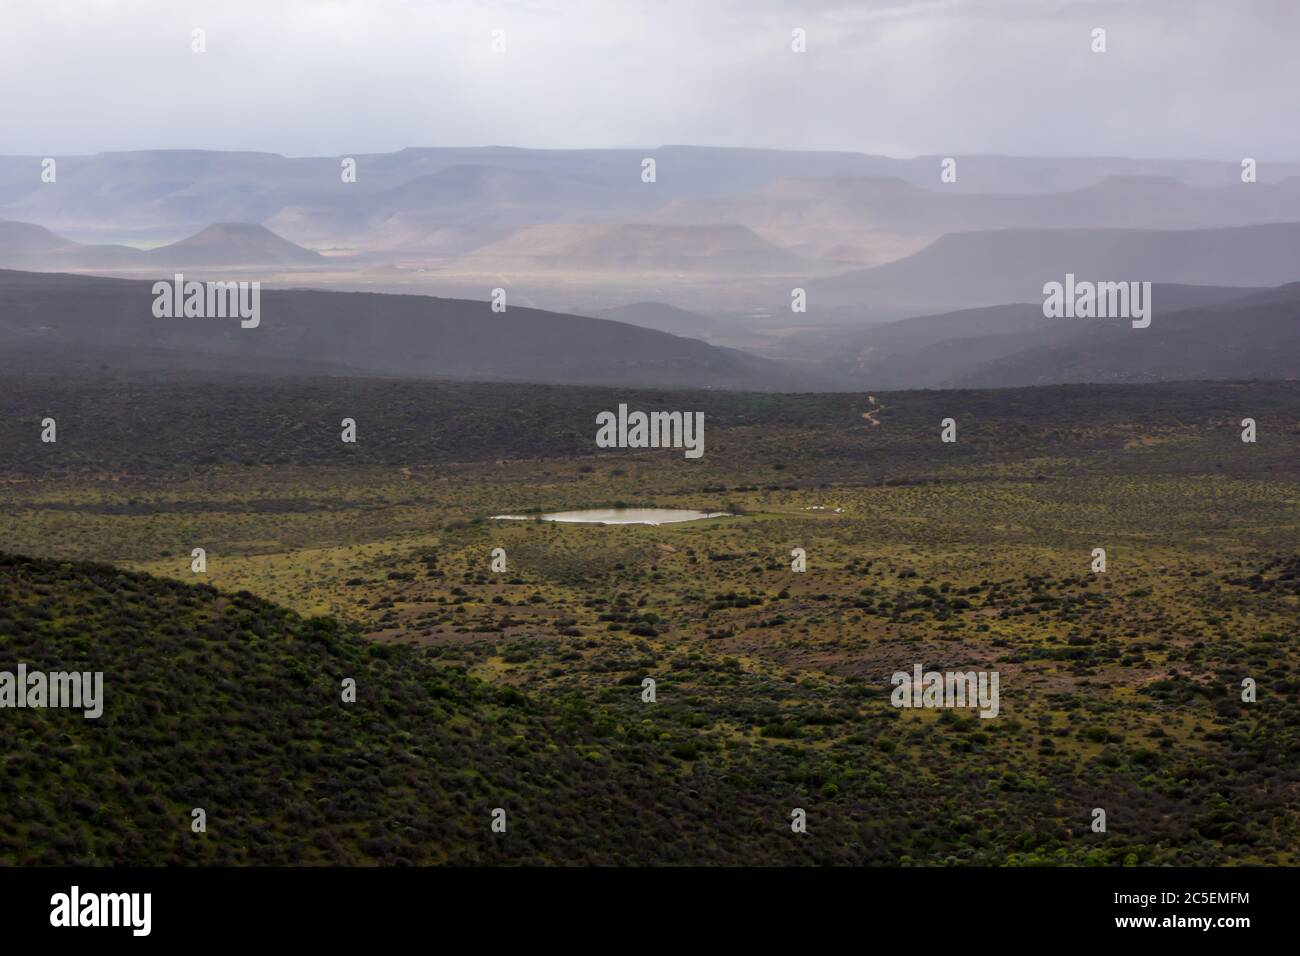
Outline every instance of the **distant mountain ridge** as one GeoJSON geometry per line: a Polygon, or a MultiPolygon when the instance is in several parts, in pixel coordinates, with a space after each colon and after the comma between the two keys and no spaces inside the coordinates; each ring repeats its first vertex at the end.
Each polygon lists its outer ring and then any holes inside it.
{"type": "Polygon", "coordinates": [[[591,224],[539,224],[520,227],[502,239],[473,251],[457,263],[461,267],[503,272],[521,268],[544,269],[550,268],[604,270],[634,269],[646,271],[706,270],[719,271],[818,271],[818,266],[762,239],[746,226],[735,224],[684,226],[631,223],[595,223],[591,224]]]}
{"type": "Polygon", "coordinates": [[[857,307],[881,319],[1016,302],[1042,302],[1044,282],[1061,281],[1068,272],[1091,281],[1147,281],[1166,284],[1272,287],[1300,280],[1300,222],[1194,230],[1058,229],[1015,229],[947,234],[916,254],[879,266],[845,273],[811,283],[808,294],[810,312],[820,306],[857,307]]]}
{"type": "MultiPolygon", "coordinates": [[[[189,150],[149,150],[60,157],[58,185],[40,182],[40,157],[0,156],[0,218],[34,222],[82,235],[101,234],[116,241],[129,234],[149,236],[190,233],[212,222],[240,221],[285,226],[307,214],[354,225],[372,209],[385,216],[407,211],[437,217],[439,204],[452,195],[462,212],[478,204],[467,226],[485,227],[485,217],[501,217],[492,200],[564,205],[568,214],[543,213],[550,221],[619,220],[632,211],[646,212],[677,199],[720,198],[761,190],[783,179],[891,177],[923,189],[957,193],[1051,193],[1082,189],[1114,176],[1169,176],[1189,186],[1231,186],[1240,183],[1237,160],[962,156],[958,181],[940,184],[940,156],[897,158],[870,154],[661,145],[626,149],[531,150],[508,147],[412,147],[390,153],[356,155],[357,182],[340,183],[340,157],[288,157],[271,153],[189,150]],[[654,157],[660,170],[652,189],[640,180],[641,162],[654,157]]],[[[1261,163],[1258,186],[1300,175],[1300,162],[1261,163]]],[[[509,224],[541,221],[535,211],[509,224]]],[[[307,241],[315,236],[286,232],[290,240],[307,241]]]]}
{"type": "Polygon", "coordinates": [[[1167,351],[1147,358],[1158,378],[1237,374],[1282,375],[1286,370],[1249,347],[1216,358],[1208,349],[1211,314],[1251,325],[1260,340],[1288,348],[1289,283],[1300,280],[1300,163],[1260,163],[1258,182],[1243,183],[1237,161],[964,156],[956,183],[939,181],[940,158],[667,146],[616,150],[533,150],[502,147],[413,149],[363,156],[290,158],[261,152],[147,151],[62,158],[57,181],[41,182],[32,157],[0,157],[1,268],[17,270],[2,282],[0,332],[10,368],[108,365],[121,368],[251,366],[272,372],[488,378],[583,384],[629,380],[651,385],[768,389],[945,386],[999,374],[1024,382],[1129,380],[1153,342],[1167,351]],[[269,326],[251,337],[222,325],[141,323],[137,288],[76,285],[71,273],[151,281],[184,272],[189,279],[261,280],[269,326]],[[1110,327],[1045,322],[1041,312],[1044,284],[1081,281],[1154,283],[1155,331],[1111,350],[1110,327]],[[476,300],[508,289],[510,311],[498,315],[476,300]],[[42,284],[17,272],[58,276],[42,284]],[[642,177],[647,158],[656,162],[656,176],[642,177]]]}
{"type": "Polygon", "coordinates": [[[43,227],[27,223],[0,220],[0,267],[33,271],[88,270],[148,270],[161,268],[282,267],[313,267],[327,264],[328,260],[318,253],[299,247],[262,226],[248,223],[216,223],[185,239],[152,249],[138,249],[121,245],[87,245],[64,238],[43,227]]]}
{"type": "Polygon", "coordinates": [[[929,241],[943,234],[1014,229],[1201,229],[1300,221],[1300,178],[1291,177],[1278,182],[1194,187],[1171,176],[1111,176],[1069,191],[1045,193],[977,193],[917,185],[899,177],[802,177],[778,180],[750,193],[710,199],[677,199],[655,212],[654,221],[681,226],[728,221],[747,225],[765,238],[785,247],[836,259],[843,248],[866,258],[869,266],[915,250],[920,240],[929,241]]]}

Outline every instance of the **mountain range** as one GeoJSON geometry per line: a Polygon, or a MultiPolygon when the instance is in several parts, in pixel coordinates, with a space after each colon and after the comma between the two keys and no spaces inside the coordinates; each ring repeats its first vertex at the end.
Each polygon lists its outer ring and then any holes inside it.
{"type": "MultiPolygon", "coordinates": [[[[494,313],[489,303],[432,297],[294,289],[262,290],[259,327],[245,330],[236,318],[155,318],[151,282],[58,274],[0,271],[0,371],[73,371],[91,369],[145,369],[382,376],[796,391],[937,387],[987,387],[1085,382],[1137,382],[1194,379],[1294,378],[1300,347],[1300,282],[1269,289],[1160,285],[1152,287],[1153,317],[1149,328],[1134,328],[1127,319],[1050,319],[1037,304],[1012,304],[913,318],[865,329],[839,331],[797,360],[777,361],[676,334],[690,329],[692,314],[657,303],[641,303],[597,318],[516,307],[494,313]],[[620,316],[666,326],[669,332],[626,324],[620,316]]],[[[702,320],[701,331],[725,337],[726,327],[702,320]]]]}
{"type": "Polygon", "coordinates": [[[1245,182],[1235,161],[958,156],[956,181],[940,181],[941,157],[894,158],[867,155],[669,146],[643,150],[413,149],[355,157],[355,183],[340,175],[343,157],[292,158],[262,153],[151,151],[62,158],[55,182],[41,182],[39,158],[0,156],[0,270],[0,333],[7,367],[186,368],[767,389],[869,388],[1292,375],[1295,286],[1300,270],[1300,164],[1260,163],[1258,182],[1245,182]],[[148,284],[178,272],[200,279],[261,281],[266,326],[257,331],[219,323],[153,319],[148,284]],[[1152,328],[1132,331],[1121,322],[1046,319],[1043,287],[1069,275],[1081,281],[1153,283],[1152,328]],[[499,288],[508,296],[508,312],[494,313],[485,302],[499,288]],[[655,159],[655,176],[642,178],[645,158],[655,159]]]}

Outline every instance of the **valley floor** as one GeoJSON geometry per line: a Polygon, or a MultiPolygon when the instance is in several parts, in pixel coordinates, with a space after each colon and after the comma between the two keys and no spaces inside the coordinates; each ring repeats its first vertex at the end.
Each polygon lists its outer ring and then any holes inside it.
{"type": "MultiPolygon", "coordinates": [[[[68,562],[90,561],[273,601],[301,616],[329,615],[402,662],[400,680],[456,680],[498,699],[455,717],[487,750],[462,753],[439,773],[469,779],[501,760],[542,782],[466,786],[473,799],[442,807],[458,819],[454,846],[430,832],[393,850],[373,834],[384,812],[361,806],[329,823],[339,832],[323,862],[393,861],[966,864],[1295,864],[1300,824],[1300,384],[1208,384],[903,393],[797,396],[376,382],[302,383],[10,379],[0,440],[0,551],[68,562]],[[669,450],[596,450],[594,413],[618,406],[706,411],[707,451],[698,462],[669,450]],[[582,827],[610,830],[578,853],[553,818],[581,812],[582,788],[543,769],[557,748],[660,820],[656,845],[636,841],[632,819],[588,818],[582,827]],[[982,720],[973,709],[901,709],[891,704],[891,674],[923,670],[999,672],[1000,714],[982,720]],[[657,527],[494,522],[484,516],[623,504],[725,511],[735,516],[657,527]],[[512,831],[527,831],[527,851],[490,843],[488,808],[509,805],[512,831]],[[521,724],[493,709],[514,694],[538,715],[521,724]],[[41,446],[36,426],[47,409],[60,420],[58,444],[41,446]],[[341,446],[337,422],[357,419],[358,444],[341,446]],[[1258,420],[1258,442],[1242,443],[1240,419],[1258,420]],[[940,442],[942,418],[956,419],[958,442],[940,442]],[[792,809],[807,811],[808,833],[791,834],[792,809]],[[206,549],[205,573],[190,570],[194,547],[206,549]],[[807,571],[791,570],[794,548],[805,550],[807,571]],[[492,571],[493,549],[504,550],[506,571],[492,571]],[[1097,808],[1106,811],[1106,833],[1092,830],[1097,808]],[[1105,572],[1093,571],[1095,548],[1105,549],[1105,572]],[[655,680],[655,702],[643,701],[644,679],[655,680]]],[[[50,836],[0,844],[0,861],[50,860],[50,836]]],[[[311,841],[268,811],[230,799],[285,841],[311,841]]],[[[16,816],[23,802],[57,798],[12,786],[0,792],[0,816],[16,816]]],[[[91,820],[82,838],[112,861],[116,841],[91,820]]],[[[269,849],[266,856],[202,859],[223,862],[285,861],[269,849]]],[[[405,789],[401,766],[387,766],[397,792],[405,789]]]]}

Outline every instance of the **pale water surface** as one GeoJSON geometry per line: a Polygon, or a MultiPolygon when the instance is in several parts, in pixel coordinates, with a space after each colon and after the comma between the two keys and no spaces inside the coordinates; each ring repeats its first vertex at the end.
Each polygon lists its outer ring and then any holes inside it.
{"type": "Polygon", "coordinates": [[[723,516],[729,516],[724,512],[708,512],[680,509],[652,508],[627,508],[623,509],[592,509],[531,515],[493,515],[492,520],[541,520],[571,523],[622,524],[638,524],[655,525],[723,516]]]}

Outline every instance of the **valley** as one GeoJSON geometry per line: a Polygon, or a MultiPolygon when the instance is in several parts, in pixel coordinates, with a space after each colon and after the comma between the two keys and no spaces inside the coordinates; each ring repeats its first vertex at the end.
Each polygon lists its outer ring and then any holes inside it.
{"type": "Polygon", "coordinates": [[[1300,508],[1300,386],[1258,382],[917,392],[782,395],[432,382],[103,375],[80,378],[6,377],[11,413],[0,425],[0,586],[7,632],[0,654],[33,662],[89,654],[105,671],[106,717],[158,740],[177,719],[187,775],[151,772],[148,793],[120,796],[121,823],[106,828],[93,811],[53,824],[41,808],[79,804],[85,778],[110,788],[126,765],[80,717],[17,733],[7,757],[24,781],[24,826],[0,842],[0,859],[165,862],[521,862],[989,864],[1295,864],[1300,713],[1300,508]],[[702,409],[710,440],[700,460],[670,449],[597,449],[595,414],[618,405],[702,409]],[[890,675],[914,670],[998,672],[999,714],[892,707],[890,675]],[[726,516],[654,526],[491,521],[487,516],[626,506],[725,512],[726,516]],[[185,805],[204,806],[234,840],[173,847],[168,819],[185,805]],[[269,737],[220,750],[221,687],[269,737]],[[359,716],[339,725],[337,678],[358,674],[359,716]],[[509,839],[494,841],[486,823],[494,806],[509,813],[509,839]],[[42,410],[59,416],[58,444],[39,443],[42,410]],[[199,618],[178,633],[163,623],[171,607],[199,618]],[[356,418],[358,443],[340,444],[336,422],[356,418]],[[64,755],[55,765],[20,756],[41,745],[64,755]],[[941,417],[959,422],[956,444],[939,442],[941,417]],[[310,844],[292,822],[304,813],[319,823],[310,844]],[[1241,442],[1239,420],[1258,419],[1258,442],[1241,442]],[[206,574],[190,571],[192,547],[207,549],[206,574]],[[791,809],[806,811],[807,833],[790,832],[791,809]],[[1108,833],[1089,829],[1096,807],[1107,810],[1108,833]],[[1243,679],[1257,681],[1258,701],[1241,700],[1243,679]],[[214,789],[233,772],[252,788],[214,789]],[[1091,570],[1095,547],[1107,550],[1105,573],[1091,570]],[[791,549],[804,549],[807,571],[792,571],[791,549]]]}

